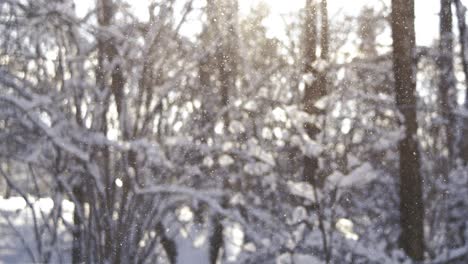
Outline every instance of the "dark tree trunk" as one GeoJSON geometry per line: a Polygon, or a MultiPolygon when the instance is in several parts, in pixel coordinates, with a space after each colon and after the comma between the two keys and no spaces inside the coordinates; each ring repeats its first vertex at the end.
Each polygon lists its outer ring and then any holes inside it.
{"type": "Polygon", "coordinates": [[[321,11],[321,41],[320,39],[321,47],[321,59],[326,60],[328,60],[329,46],[329,34],[328,17],[327,0],[322,0],[321,3],[320,7],[321,11]]]}
{"type": "Polygon", "coordinates": [[[160,223],[156,226],[157,235],[158,234],[161,240],[161,243],[163,247],[170,264],[176,264],[177,262],[177,247],[175,241],[169,238],[166,233],[164,226],[160,223]]]}
{"type": "Polygon", "coordinates": [[[221,218],[219,216],[215,216],[213,220],[213,228],[212,235],[210,238],[210,246],[209,253],[210,263],[212,264],[216,264],[218,259],[220,255],[220,252],[224,245],[224,239],[223,232],[224,228],[221,222],[221,218]]]}
{"type": "MultiPolygon", "coordinates": [[[[79,209],[77,205],[75,205],[73,216],[73,222],[74,226],[72,234],[73,235],[72,250],[72,264],[79,264],[84,262],[85,258],[83,250],[83,233],[82,220],[79,213],[79,209]]],[[[77,202],[82,206],[84,205],[83,197],[82,186],[75,186],[73,189],[73,195],[77,202]]]]}
{"type": "MultiPolygon", "coordinates": [[[[303,69],[304,73],[311,73],[313,70],[312,64],[316,61],[317,55],[316,56],[317,50],[317,5],[315,0],[307,0],[305,10],[305,19],[303,27],[304,27],[303,34],[303,40],[302,38],[303,46],[303,69]]],[[[306,93],[308,90],[306,88],[306,93]]]]}
{"type": "MultiPolygon", "coordinates": [[[[105,66],[106,59],[110,61],[113,57],[110,51],[110,41],[101,35],[97,35],[98,51],[98,67],[96,71],[98,85],[103,92],[106,89],[107,85],[105,66]]],[[[109,150],[105,147],[99,151],[102,151],[103,157],[103,161],[106,167],[104,173],[106,187],[106,201],[101,201],[101,206],[108,216],[112,214],[114,203],[112,196],[112,182],[113,184],[112,173],[107,169],[110,169],[109,163],[110,155],[109,150]]],[[[96,0],[98,25],[102,27],[108,27],[111,23],[113,15],[113,5],[112,0],[96,0]]],[[[102,252],[104,256],[102,256],[106,261],[110,261],[113,253],[113,235],[110,227],[111,223],[109,223],[103,227],[104,231],[103,233],[104,247],[102,252]]],[[[103,122],[99,128],[103,133],[107,133],[107,112],[109,105],[109,98],[105,98],[105,102],[103,104],[105,108],[102,114],[100,122],[103,122]]]]}
{"type": "MultiPolygon", "coordinates": [[[[5,188],[4,199],[9,199],[11,195],[11,188],[7,182],[5,180],[5,188]]],[[[8,175],[11,175],[11,171],[10,170],[11,166],[10,162],[7,161],[6,164],[6,168],[8,175]]]]}
{"type": "MultiPolygon", "coordinates": [[[[326,70],[321,67],[317,68],[313,66],[317,59],[317,17],[319,5],[315,0],[307,0],[305,10],[305,19],[303,35],[303,75],[310,75],[305,79],[312,79],[312,81],[306,81],[303,100],[304,111],[311,115],[320,116],[324,112],[315,106],[316,102],[326,95],[327,80],[326,79],[326,70]]],[[[320,63],[325,63],[328,59],[328,50],[329,42],[328,23],[327,0],[322,0],[320,4],[321,21],[320,36],[320,63]]],[[[303,178],[314,188],[314,193],[316,193],[318,188],[317,173],[319,168],[318,157],[305,155],[304,158],[303,178]]],[[[322,210],[320,203],[315,196],[317,203],[315,207],[319,217],[318,226],[322,236],[322,242],[325,254],[325,259],[326,263],[330,263],[330,256],[329,248],[322,210]]],[[[317,140],[317,135],[321,130],[320,126],[316,123],[308,122],[304,124],[304,129],[312,140],[317,140]]]]}
{"type": "MultiPolygon", "coordinates": [[[[202,99],[201,112],[200,127],[203,129],[206,125],[210,125],[214,126],[213,122],[214,118],[214,109],[212,109],[215,104],[213,101],[215,94],[213,90],[215,85],[212,85],[211,80],[213,69],[214,64],[211,58],[211,54],[207,54],[201,58],[199,62],[198,69],[200,85],[201,101],[202,99]]],[[[204,27],[201,38],[203,43],[203,45],[210,47],[212,39],[210,36],[210,31],[213,27],[212,23],[207,22],[210,23],[204,27]]],[[[206,10],[207,16],[210,17],[211,9],[207,7],[206,10]]],[[[206,135],[202,135],[201,141],[204,143],[206,142],[206,135]]],[[[208,0],[206,5],[210,6],[213,5],[212,1],[208,0]]],[[[207,20],[212,21],[212,18],[207,20]]],[[[212,131],[211,129],[208,131],[212,131]]]]}
{"type": "Polygon", "coordinates": [[[452,15],[451,4],[452,0],[441,0],[440,19],[440,37],[438,62],[439,72],[439,106],[440,104],[442,114],[446,123],[445,127],[447,148],[448,148],[448,159],[450,163],[454,157],[454,133],[455,123],[454,116],[452,112],[453,102],[449,99],[456,97],[455,88],[454,63],[453,58],[453,44],[452,21],[452,15]]]}
{"type": "MultiPolygon", "coordinates": [[[[461,54],[460,54],[462,62],[463,70],[465,77],[465,96],[464,109],[468,111],[468,53],[467,39],[468,35],[466,24],[466,7],[462,5],[461,0],[454,0],[456,11],[458,23],[459,33],[459,39],[461,50],[461,54]]],[[[459,146],[459,158],[461,158],[465,164],[468,164],[468,117],[463,115],[460,119],[461,132],[459,146]]]]}
{"type": "MultiPolygon", "coordinates": [[[[220,93],[221,95],[221,105],[226,108],[229,104],[230,95],[235,91],[236,85],[235,87],[237,72],[237,41],[238,43],[236,26],[238,9],[237,4],[237,0],[222,0],[218,2],[216,17],[216,20],[220,21],[217,26],[219,35],[222,36],[220,45],[219,46],[216,57],[219,74],[219,81],[221,89],[220,93]]],[[[225,128],[229,128],[229,111],[226,111],[223,116],[223,120],[225,128]]]]}
{"type": "MultiPolygon", "coordinates": [[[[224,133],[228,133],[230,118],[228,109],[230,97],[236,90],[236,83],[238,72],[238,59],[237,48],[238,50],[237,20],[238,4],[237,0],[218,0],[216,2],[214,18],[216,19],[216,32],[221,38],[216,55],[216,60],[218,72],[218,80],[220,85],[221,105],[225,111],[223,115],[224,133]]],[[[215,264],[219,258],[223,259],[225,257],[219,254],[223,253],[222,249],[224,245],[224,228],[222,224],[222,218],[219,214],[215,214],[213,221],[213,232],[210,238],[210,263],[215,264]]],[[[222,186],[223,189],[237,191],[228,180],[229,175],[224,175],[222,186]]],[[[229,207],[228,197],[223,197],[221,203],[224,208],[229,207]]]]}
{"type": "Polygon", "coordinates": [[[402,247],[408,256],[417,261],[423,260],[424,256],[424,247],[423,218],[424,212],[422,192],[422,181],[420,171],[420,157],[417,139],[417,132],[418,126],[417,122],[416,99],[416,75],[414,62],[415,42],[414,19],[414,0],[392,0],[392,27],[393,49],[393,68],[395,81],[396,99],[396,103],[399,110],[403,117],[402,124],[405,129],[405,133],[404,138],[399,141],[399,153],[400,159],[399,163],[400,185],[400,221],[401,231],[400,242],[402,247]]]}

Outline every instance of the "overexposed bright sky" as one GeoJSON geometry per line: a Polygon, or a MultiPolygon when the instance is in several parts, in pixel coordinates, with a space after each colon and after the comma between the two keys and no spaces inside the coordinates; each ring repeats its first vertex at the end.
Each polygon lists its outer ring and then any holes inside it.
{"type": "MultiPolygon", "coordinates": [[[[415,14],[416,18],[415,25],[417,34],[416,38],[419,45],[429,45],[438,34],[438,25],[439,21],[438,14],[440,6],[438,0],[415,0],[415,14]]],[[[328,0],[329,16],[331,18],[336,15],[348,15],[357,16],[364,6],[382,6],[382,3],[389,7],[391,0],[328,0]]],[[[263,0],[270,5],[271,14],[266,24],[273,29],[282,27],[283,23],[279,17],[282,14],[296,12],[305,5],[305,0],[263,0]]],[[[249,5],[254,5],[261,0],[240,0],[241,11],[249,10],[249,5]]],[[[280,30],[276,30],[278,34],[282,34],[280,30]]]]}
{"type": "MultiPolygon", "coordinates": [[[[416,36],[418,45],[429,45],[437,37],[438,31],[438,24],[439,0],[415,0],[416,26],[416,36]]],[[[305,0],[262,0],[270,6],[271,13],[265,24],[269,29],[269,34],[279,37],[283,34],[284,25],[280,15],[294,13],[304,6],[305,0]]],[[[390,0],[328,0],[329,12],[330,18],[338,14],[338,16],[347,15],[357,15],[364,6],[380,5],[384,4],[390,7],[390,0]]],[[[147,17],[147,10],[148,0],[129,0],[135,11],[141,17],[147,17]]],[[[261,0],[239,0],[241,14],[245,14],[249,11],[251,6],[258,4],[261,0]]],[[[84,14],[94,0],[76,0],[78,14],[84,14]]],[[[189,25],[183,28],[183,33],[187,34],[199,32],[199,27],[192,22],[193,26],[189,25]]],[[[203,5],[201,0],[196,6],[203,5]]],[[[464,0],[466,5],[468,0],[464,0]]]]}

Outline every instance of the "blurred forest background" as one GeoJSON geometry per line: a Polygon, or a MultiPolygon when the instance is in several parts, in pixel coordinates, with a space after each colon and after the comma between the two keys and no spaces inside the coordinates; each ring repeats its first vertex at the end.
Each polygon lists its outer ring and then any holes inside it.
{"type": "Polygon", "coordinates": [[[255,1],[248,13],[239,13],[239,0],[0,0],[0,263],[268,263],[289,264],[312,263],[468,263],[468,30],[466,24],[466,0],[431,0],[440,6],[438,28],[425,28],[436,36],[431,45],[416,45],[414,37],[425,33],[414,29],[415,0],[382,0],[368,6],[356,5],[358,16],[340,16],[330,12],[328,0],[304,0],[301,9],[275,18],[285,27],[281,37],[270,35],[271,27],[266,21],[274,1],[255,1]],[[77,4],[86,5],[85,12],[78,16],[77,4]]]}

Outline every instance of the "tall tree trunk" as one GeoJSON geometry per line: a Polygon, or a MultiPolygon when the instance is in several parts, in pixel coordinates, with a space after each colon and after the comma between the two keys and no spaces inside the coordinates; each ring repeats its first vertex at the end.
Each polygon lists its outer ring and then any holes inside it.
{"type": "MultiPolygon", "coordinates": [[[[79,213],[79,206],[75,205],[73,216],[73,222],[74,226],[72,234],[73,238],[72,247],[72,263],[75,264],[84,263],[85,257],[83,250],[83,231],[82,220],[79,213]]],[[[73,194],[75,198],[82,208],[84,204],[83,198],[83,194],[82,190],[84,186],[80,185],[73,188],[73,194]]]]}
{"type": "MultiPolygon", "coordinates": [[[[237,53],[238,45],[237,24],[238,0],[217,0],[215,8],[215,14],[217,33],[222,38],[216,54],[216,60],[218,71],[218,80],[220,85],[221,105],[226,111],[223,115],[224,133],[228,132],[230,121],[229,112],[227,108],[229,105],[229,100],[236,88],[238,57],[237,53]]],[[[212,234],[210,238],[210,264],[216,264],[218,259],[223,259],[225,256],[220,256],[221,250],[224,246],[224,229],[221,216],[216,214],[212,220],[213,227],[212,234]]],[[[224,175],[222,185],[224,189],[235,190],[228,179],[229,175],[224,175]]],[[[228,197],[223,197],[221,202],[223,207],[228,207],[228,197]]]]}
{"type": "Polygon", "coordinates": [[[321,31],[320,35],[321,35],[320,43],[321,47],[321,51],[320,58],[323,60],[328,60],[329,46],[329,28],[327,2],[327,0],[322,0],[321,3],[320,7],[321,13],[321,31]]]}
{"type": "MultiPolygon", "coordinates": [[[[456,11],[458,23],[459,33],[459,41],[461,49],[461,54],[460,54],[462,62],[463,70],[465,77],[465,100],[464,104],[465,114],[468,110],[468,45],[467,41],[468,34],[466,24],[466,7],[462,5],[461,0],[454,0],[456,11]]],[[[460,146],[459,152],[459,156],[465,164],[468,164],[468,117],[463,115],[460,119],[460,124],[461,130],[460,141],[458,145],[460,146]]]]}
{"type": "MultiPolygon", "coordinates": [[[[108,39],[101,35],[97,35],[98,51],[98,67],[96,71],[97,79],[97,83],[100,87],[100,91],[105,91],[107,84],[105,66],[105,60],[112,60],[112,58],[109,49],[110,44],[108,39]]],[[[106,192],[106,199],[105,203],[101,205],[106,212],[106,215],[112,215],[113,207],[114,206],[112,196],[112,173],[106,169],[110,169],[110,154],[108,149],[104,147],[101,151],[103,155],[103,161],[107,166],[105,167],[106,171],[103,172],[105,178],[106,192]]],[[[113,5],[112,0],[96,0],[97,12],[97,18],[99,26],[103,27],[107,27],[110,25],[113,14],[113,5]]],[[[111,223],[104,226],[104,247],[103,252],[104,256],[102,256],[106,261],[110,261],[113,250],[112,248],[113,234],[111,230],[111,223]]],[[[105,100],[102,104],[105,108],[102,112],[100,129],[102,133],[107,133],[108,128],[107,119],[107,112],[109,105],[109,97],[105,98],[98,98],[105,100]]]]}
{"type": "Polygon", "coordinates": [[[417,261],[423,260],[424,256],[424,247],[423,218],[424,212],[422,192],[422,181],[420,171],[420,157],[417,139],[417,132],[418,126],[417,122],[416,99],[416,75],[414,62],[415,44],[414,17],[414,0],[392,0],[392,27],[393,49],[393,68],[395,81],[396,99],[396,103],[399,110],[403,117],[402,124],[405,129],[405,133],[404,138],[400,140],[399,146],[400,202],[400,223],[401,229],[400,242],[402,247],[408,256],[417,261]]]}
{"type": "MultiPolygon", "coordinates": [[[[215,60],[211,57],[215,53],[210,51],[199,60],[198,71],[199,75],[201,99],[202,103],[201,108],[201,114],[200,127],[203,128],[207,125],[214,127],[215,111],[214,106],[217,104],[216,99],[215,85],[211,78],[214,76],[215,60]]],[[[203,29],[201,36],[201,42],[204,47],[212,47],[214,39],[214,35],[216,32],[216,7],[215,0],[207,0],[206,3],[205,12],[207,17],[207,21],[203,29]]],[[[202,135],[201,141],[206,142],[208,135],[202,135]]],[[[208,130],[212,132],[212,129],[208,130]]]]}
{"type": "MultiPolygon", "coordinates": [[[[235,87],[237,72],[237,50],[238,46],[237,31],[237,17],[238,7],[237,0],[218,0],[216,19],[221,22],[218,25],[218,33],[221,37],[221,42],[216,57],[219,74],[219,80],[221,91],[221,105],[226,108],[229,104],[230,96],[235,90],[236,86],[235,87]]],[[[224,127],[228,128],[230,123],[229,116],[229,111],[226,111],[223,117],[224,127]]]]}
{"type": "MultiPolygon", "coordinates": [[[[321,67],[313,67],[317,60],[317,25],[318,3],[314,0],[307,0],[305,10],[305,21],[303,35],[303,73],[308,80],[306,80],[303,101],[304,111],[311,115],[320,116],[324,112],[315,106],[316,102],[326,95],[326,70],[321,67]]],[[[320,4],[321,18],[320,43],[320,60],[319,64],[325,63],[328,59],[328,49],[329,43],[327,1],[322,0],[320,4]]],[[[314,193],[317,193],[318,186],[317,175],[319,167],[318,157],[305,155],[304,160],[303,178],[314,188],[314,193]]],[[[319,227],[322,237],[322,242],[325,254],[325,259],[326,263],[330,263],[329,247],[324,222],[322,210],[320,203],[316,196],[316,203],[315,207],[318,213],[319,227]]],[[[304,127],[309,137],[313,140],[317,140],[317,135],[321,130],[317,123],[306,122],[304,127]]]]}
{"type": "MultiPolygon", "coordinates": [[[[305,8],[305,17],[302,43],[303,41],[303,63],[302,61],[303,72],[306,74],[312,73],[313,69],[312,64],[316,61],[317,55],[316,56],[317,50],[317,8],[315,0],[307,0],[305,8]]],[[[306,87],[305,92],[307,93],[311,88],[306,87]]]]}
{"type": "Polygon", "coordinates": [[[440,37],[438,62],[439,72],[439,102],[444,119],[446,123],[445,127],[447,148],[448,148],[448,159],[450,163],[454,157],[454,138],[455,120],[452,112],[453,102],[449,99],[456,97],[455,88],[454,63],[453,56],[453,44],[452,21],[452,15],[451,4],[452,0],[441,0],[440,19],[440,37]]]}

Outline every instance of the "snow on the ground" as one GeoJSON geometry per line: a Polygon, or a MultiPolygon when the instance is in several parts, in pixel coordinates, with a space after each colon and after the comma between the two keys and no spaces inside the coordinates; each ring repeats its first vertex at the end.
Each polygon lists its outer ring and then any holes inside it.
{"type": "MultiPolygon", "coordinates": [[[[0,196],[0,264],[7,263],[31,263],[31,258],[28,254],[27,246],[36,255],[35,244],[33,214],[25,200],[21,197],[11,197],[6,199],[0,196]]],[[[207,242],[209,233],[205,228],[201,228],[192,222],[193,213],[187,208],[181,208],[179,216],[179,221],[186,223],[176,232],[175,239],[178,249],[178,263],[182,264],[189,263],[209,263],[209,259],[207,242]]],[[[243,240],[243,233],[241,227],[237,224],[230,223],[226,225],[225,241],[227,252],[225,252],[228,263],[235,263],[237,256],[241,251],[243,240]]],[[[37,218],[41,220],[41,215],[46,215],[51,212],[54,206],[54,201],[49,198],[43,198],[27,197],[33,207],[37,218]]],[[[63,200],[62,203],[63,216],[64,220],[70,223],[72,222],[74,206],[73,203],[67,200],[63,200]]],[[[60,245],[65,249],[69,249],[71,244],[69,239],[61,238],[67,243],[60,245]]],[[[64,257],[68,257],[71,252],[64,250],[64,257]]],[[[55,259],[52,263],[63,263],[59,259],[55,259]]]]}
{"type": "MultiPolygon", "coordinates": [[[[28,252],[28,247],[32,254],[36,254],[35,248],[34,224],[32,211],[26,202],[22,197],[13,197],[7,198],[0,197],[0,263],[31,263],[31,258],[28,252]]],[[[42,215],[46,216],[52,210],[54,203],[52,199],[48,198],[43,198],[27,197],[32,205],[37,219],[41,223],[42,215]]],[[[71,222],[73,214],[73,203],[64,199],[62,202],[63,217],[65,221],[71,222]]],[[[63,249],[68,247],[67,243],[62,243],[63,249]]],[[[64,241],[68,240],[64,237],[60,237],[64,241]]],[[[63,227],[58,230],[64,231],[63,227]]]]}

